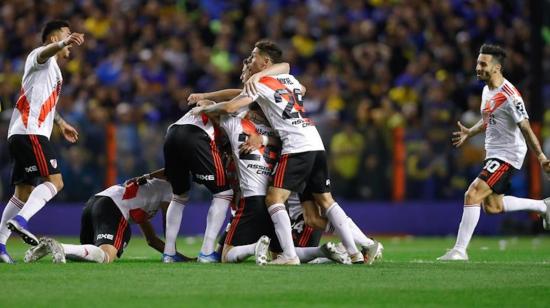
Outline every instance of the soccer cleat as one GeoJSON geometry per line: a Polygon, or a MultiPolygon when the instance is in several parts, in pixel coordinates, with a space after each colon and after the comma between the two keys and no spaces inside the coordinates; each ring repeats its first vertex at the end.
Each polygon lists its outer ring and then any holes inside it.
{"type": "Polygon", "coordinates": [[[296,256],[292,258],[289,258],[281,254],[274,260],[268,263],[271,265],[300,265],[300,261],[298,257],[296,256]]]}
{"type": "Polygon", "coordinates": [[[436,259],[439,261],[468,261],[468,256],[466,252],[462,252],[458,250],[453,248],[445,253],[444,255],[436,259]]]}
{"type": "Polygon", "coordinates": [[[43,240],[46,244],[47,249],[50,254],[52,255],[52,262],[55,263],[66,263],[66,259],[64,250],[61,244],[54,239],[50,238],[44,237],[43,240]]]}
{"type": "Polygon", "coordinates": [[[8,253],[4,244],[0,244],[0,264],[1,262],[5,263],[10,264],[15,264],[15,262],[8,253]]]}
{"type": "Polygon", "coordinates": [[[196,258],[192,258],[179,254],[173,255],[163,254],[161,260],[164,263],[172,263],[187,262],[196,261],[196,258]]]}
{"type": "Polygon", "coordinates": [[[257,241],[255,248],[255,256],[256,264],[262,266],[267,264],[268,260],[267,254],[268,254],[270,242],[270,238],[269,237],[264,235],[264,236],[259,237],[261,238],[257,241]]]}
{"type": "Polygon", "coordinates": [[[546,207],[546,212],[542,214],[543,220],[543,228],[546,230],[550,230],[550,198],[547,198],[542,201],[545,203],[546,207]]]}
{"type": "Polygon", "coordinates": [[[327,242],[320,247],[321,250],[325,256],[335,262],[343,264],[351,264],[351,260],[348,254],[337,249],[337,245],[336,244],[331,242],[327,242]]]}
{"type": "Polygon", "coordinates": [[[38,245],[33,247],[32,247],[25,252],[24,261],[26,263],[31,263],[37,261],[47,255],[48,253],[47,242],[46,244],[45,238],[41,238],[38,245]]]}
{"type": "Polygon", "coordinates": [[[218,252],[214,252],[208,255],[206,255],[201,252],[198,257],[197,260],[198,262],[203,263],[220,263],[221,261],[221,256],[218,252]]]}
{"type": "Polygon", "coordinates": [[[28,230],[27,223],[26,219],[19,215],[17,215],[11,219],[7,221],[7,226],[11,231],[15,232],[20,235],[25,242],[26,243],[30,245],[34,246],[38,245],[39,242],[35,235],[34,235],[28,230]]]}
{"type": "Polygon", "coordinates": [[[384,247],[383,246],[380,242],[376,241],[374,241],[374,243],[368,246],[362,248],[362,253],[364,257],[364,263],[368,265],[370,265],[375,261],[382,258],[383,251],[384,247]]]}
{"type": "Polygon", "coordinates": [[[358,252],[350,256],[351,262],[353,264],[364,264],[365,262],[363,254],[361,252],[358,252]]]}

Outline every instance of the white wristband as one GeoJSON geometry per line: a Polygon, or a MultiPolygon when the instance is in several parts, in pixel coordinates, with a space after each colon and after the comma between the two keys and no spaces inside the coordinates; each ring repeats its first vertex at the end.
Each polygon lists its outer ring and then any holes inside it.
{"type": "Polygon", "coordinates": [[[269,141],[269,140],[268,136],[262,135],[262,142],[263,146],[267,146],[269,141]]]}

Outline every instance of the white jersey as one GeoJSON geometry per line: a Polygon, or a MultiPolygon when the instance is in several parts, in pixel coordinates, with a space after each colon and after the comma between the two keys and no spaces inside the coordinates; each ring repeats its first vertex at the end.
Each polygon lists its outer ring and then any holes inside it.
{"type": "Polygon", "coordinates": [[[25,63],[21,91],[9,124],[8,137],[18,134],[23,135],[42,135],[49,139],[52,131],[56,106],[60,94],[63,78],[55,57],[51,57],[43,64],[37,63],[38,55],[45,46],[34,49],[28,56],[25,63]]]}
{"type": "Polygon", "coordinates": [[[491,90],[485,85],[482,94],[481,112],[486,130],[485,144],[486,154],[486,159],[493,158],[498,158],[510,164],[516,169],[520,169],[523,163],[527,150],[527,146],[524,138],[517,124],[528,117],[521,94],[509,81],[505,79],[502,85],[495,89],[491,90]]]}
{"type": "Polygon", "coordinates": [[[161,202],[170,202],[172,197],[172,190],[169,182],[159,179],[151,179],[141,186],[134,183],[127,186],[119,185],[112,186],[101,192],[96,194],[96,196],[105,196],[110,197],[117,206],[127,221],[131,223],[141,223],[146,221],[153,217],[160,207],[161,202]]]}
{"type": "Polygon", "coordinates": [[[275,136],[275,131],[266,125],[256,124],[247,119],[231,116],[222,116],[220,125],[225,131],[229,139],[233,156],[235,161],[241,192],[243,197],[260,196],[265,196],[273,168],[278,159],[278,149],[274,149],[269,146],[263,146],[259,149],[244,155],[239,153],[239,147],[245,141],[248,136],[259,134],[266,136],[275,136]]]}
{"type": "Polygon", "coordinates": [[[168,129],[174,125],[193,125],[199,127],[207,133],[211,140],[214,140],[215,136],[215,129],[213,125],[211,120],[204,114],[198,115],[194,115],[190,112],[188,112],[174,123],[170,125],[168,129]]]}
{"type": "Polygon", "coordinates": [[[321,138],[313,123],[310,119],[304,117],[304,113],[301,89],[301,84],[296,80],[294,76],[287,74],[282,74],[272,77],[263,77],[257,85],[258,92],[256,96],[252,97],[261,107],[269,121],[280,137],[282,142],[282,149],[281,154],[299,153],[313,151],[324,151],[324,146],[321,138]]]}

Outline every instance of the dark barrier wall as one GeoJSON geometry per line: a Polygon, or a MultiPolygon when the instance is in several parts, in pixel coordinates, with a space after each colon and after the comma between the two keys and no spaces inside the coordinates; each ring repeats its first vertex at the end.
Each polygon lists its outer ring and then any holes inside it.
{"type": "MultiPolygon", "coordinates": [[[[377,235],[426,235],[433,236],[452,235],[456,234],[462,213],[462,205],[458,203],[408,203],[346,203],[340,204],[344,209],[354,220],[360,228],[368,234],[377,235]]],[[[30,225],[31,230],[38,235],[79,235],[80,217],[83,204],[52,203],[48,205],[32,218],[30,225]]],[[[501,215],[491,215],[482,214],[475,234],[482,235],[496,235],[506,233],[523,233],[529,230],[534,221],[526,211],[501,215]]],[[[204,232],[208,203],[188,204],[184,211],[180,235],[198,235],[204,232]]],[[[156,231],[162,233],[161,215],[157,214],[153,221],[156,231]]],[[[138,228],[133,227],[134,234],[139,234],[138,228]]]]}

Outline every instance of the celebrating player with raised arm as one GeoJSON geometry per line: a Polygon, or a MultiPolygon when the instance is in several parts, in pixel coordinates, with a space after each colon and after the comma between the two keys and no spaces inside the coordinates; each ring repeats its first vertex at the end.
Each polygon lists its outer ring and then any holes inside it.
{"type": "Polygon", "coordinates": [[[523,100],[518,90],[507,80],[503,77],[502,70],[506,52],[499,46],[484,44],[480,49],[476,67],[477,78],[487,83],[483,89],[481,109],[482,119],[471,128],[466,128],[458,121],[459,131],[453,133],[453,144],[458,148],[471,137],[485,131],[485,141],[486,157],[483,168],[478,176],[470,185],[465,195],[463,214],[454,248],[437,259],[442,261],[459,260],[468,260],[467,248],[479,219],[481,205],[488,214],[525,210],[534,211],[542,215],[545,229],[550,229],[550,199],[540,200],[513,197],[504,195],[505,191],[509,184],[509,180],[513,172],[521,168],[527,151],[526,141],[529,146],[535,153],[544,172],[550,173],[550,162],[542,151],[536,136],[531,129],[523,100]]]}
{"type": "Polygon", "coordinates": [[[78,141],[78,133],[73,127],[65,122],[56,112],[56,106],[60,94],[63,78],[57,62],[58,57],[69,58],[71,47],[83,44],[85,35],[78,33],[71,33],[69,25],[66,21],[53,20],[47,23],[42,32],[42,41],[44,45],[32,50],[25,62],[24,73],[22,80],[21,92],[12,115],[8,132],[8,142],[10,155],[14,163],[12,178],[12,183],[15,187],[15,192],[4,210],[0,224],[0,260],[9,263],[13,262],[6,250],[5,244],[12,230],[19,234],[27,244],[38,245],[38,239],[28,230],[27,223],[39,210],[63,188],[63,183],[54,149],[49,139],[52,131],[54,121],[59,127],[65,139],[72,143],[78,141]]]}
{"type": "MultiPolygon", "coordinates": [[[[243,94],[228,102],[198,108],[193,112],[198,113],[204,112],[212,114],[221,113],[233,113],[255,101],[259,104],[270,123],[282,140],[282,151],[273,183],[269,188],[266,198],[266,203],[278,238],[284,253],[271,263],[276,264],[296,265],[300,263],[292,240],[290,220],[284,204],[292,191],[311,195],[317,204],[325,210],[326,216],[340,236],[347,251],[354,263],[362,263],[365,259],[355,245],[352,233],[347,222],[347,215],[334,200],[330,192],[330,182],[327,163],[323,143],[317,130],[311,121],[303,116],[302,86],[292,75],[283,74],[272,77],[263,77],[256,83],[257,93],[243,94]]],[[[253,74],[270,67],[275,63],[281,62],[282,52],[274,43],[267,41],[261,41],[256,44],[252,54],[251,69],[253,74]]]]}

